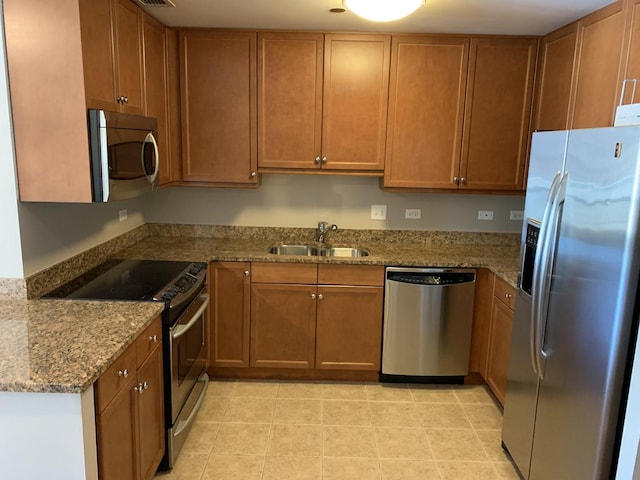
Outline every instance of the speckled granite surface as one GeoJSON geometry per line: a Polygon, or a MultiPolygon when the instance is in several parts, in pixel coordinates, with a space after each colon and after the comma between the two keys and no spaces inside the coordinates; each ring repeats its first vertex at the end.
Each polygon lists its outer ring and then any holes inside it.
{"type": "Polygon", "coordinates": [[[0,299],[13,300],[21,300],[27,298],[27,287],[25,279],[0,278],[0,299]]]}
{"type": "Polygon", "coordinates": [[[23,392],[54,392],[79,393],[89,388],[108,367],[162,311],[163,305],[150,302],[114,302],[58,300],[0,301],[0,329],[3,333],[0,337],[0,391],[23,392]]]}
{"type": "MultiPolygon", "coordinates": [[[[121,251],[117,255],[124,258],[207,261],[215,260],[234,261],[314,263],[343,263],[399,266],[488,268],[515,288],[518,274],[519,235],[445,232],[365,231],[356,230],[332,232],[327,240],[334,246],[356,246],[368,249],[372,254],[367,257],[350,258],[338,257],[311,257],[276,255],[268,253],[270,246],[279,243],[313,243],[313,229],[266,229],[259,233],[250,228],[245,234],[232,238],[190,236],[160,236],[158,230],[151,236],[121,251]]],[[[197,234],[196,229],[191,230],[174,225],[173,232],[197,234]]]]}
{"type": "MultiPolygon", "coordinates": [[[[342,229],[328,234],[327,242],[335,246],[356,245],[370,249],[372,256],[359,259],[275,256],[267,254],[268,247],[277,243],[306,243],[314,241],[315,228],[246,227],[205,225],[146,224],[127,233],[29,277],[26,280],[26,298],[36,299],[101,263],[110,257],[199,261],[221,260],[236,261],[357,263],[416,266],[447,266],[484,267],[489,268],[514,287],[517,277],[520,234],[397,230],[356,230],[342,229]]],[[[0,298],[25,298],[24,296],[4,296],[0,288],[0,298]]]]}
{"type": "Polygon", "coordinates": [[[37,298],[92,268],[110,257],[166,260],[205,261],[219,260],[230,261],[367,264],[397,266],[459,267],[488,268],[514,287],[517,279],[519,247],[519,234],[369,230],[341,230],[329,233],[327,241],[335,246],[358,246],[370,250],[371,256],[355,258],[283,256],[268,254],[269,246],[278,243],[313,243],[315,230],[308,228],[270,228],[148,224],[23,280],[0,280],[0,325],[4,334],[0,339],[0,391],[63,392],[81,392],[87,389],[161,311],[162,306],[154,303],[74,301],[64,300],[14,300],[26,298],[37,298]]]}

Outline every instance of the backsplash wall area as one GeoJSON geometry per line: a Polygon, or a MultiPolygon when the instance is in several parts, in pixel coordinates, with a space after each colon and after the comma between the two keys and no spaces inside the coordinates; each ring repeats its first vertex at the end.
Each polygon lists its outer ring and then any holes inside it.
{"type": "Polygon", "coordinates": [[[509,220],[510,210],[524,210],[524,196],[482,195],[435,193],[399,193],[382,191],[377,177],[307,175],[263,175],[262,184],[256,189],[200,188],[170,187],[143,198],[146,221],[152,223],[170,223],[248,226],[315,227],[320,219],[348,229],[399,229],[519,233],[523,222],[509,220]],[[387,220],[370,220],[371,205],[387,205],[387,220]],[[478,210],[494,211],[494,221],[478,221],[478,210]],[[405,219],[405,209],[421,209],[420,220],[405,219]]]}

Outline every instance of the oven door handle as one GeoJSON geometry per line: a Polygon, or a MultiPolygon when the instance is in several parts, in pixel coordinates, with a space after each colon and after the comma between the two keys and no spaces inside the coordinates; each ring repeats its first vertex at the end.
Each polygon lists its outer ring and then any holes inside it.
{"type": "Polygon", "coordinates": [[[203,302],[202,304],[194,314],[189,322],[183,325],[178,325],[171,335],[174,340],[179,338],[185,334],[198,320],[208,306],[210,301],[210,298],[208,294],[204,293],[199,296],[199,300],[203,302]]]}

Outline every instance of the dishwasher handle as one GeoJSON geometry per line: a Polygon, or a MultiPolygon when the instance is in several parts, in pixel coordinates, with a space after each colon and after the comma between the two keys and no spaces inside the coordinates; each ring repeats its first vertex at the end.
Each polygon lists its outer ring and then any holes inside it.
{"type": "Polygon", "coordinates": [[[475,280],[475,273],[471,272],[417,272],[387,271],[387,280],[402,283],[422,285],[439,286],[460,284],[474,282],[475,280]]]}

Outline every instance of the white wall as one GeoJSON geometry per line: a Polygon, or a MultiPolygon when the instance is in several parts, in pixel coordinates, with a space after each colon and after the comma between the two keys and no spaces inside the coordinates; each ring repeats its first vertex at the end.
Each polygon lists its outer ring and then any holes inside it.
{"type": "MultiPolygon", "coordinates": [[[[23,269],[19,227],[19,220],[16,191],[17,191],[14,154],[8,94],[8,85],[4,38],[4,30],[0,25],[0,223],[2,230],[0,237],[0,278],[23,278],[23,269]]],[[[0,8],[0,20],[2,20],[2,12],[0,8]]]]}
{"type": "Polygon", "coordinates": [[[385,192],[379,187],[379,179],[374,177],[360,177],[313,175],[263,175],[262,185],[257,189],[187,188],[167,188],[145,198],[144,203],[146,221],[157,223],[210,224],[250,226],[314,227],[319,220],[326,220],[342,228],[357,229],[401,229],[506,232],[520,233],[522,222],[509,220],[509,210],[523,210],[524,196],[407,193],[385,192]],[[371,204],[387,204],[387,221],[370,219],[371,204]],[[408,220],[404,218],[406,208],[420,208],[423,217],[419,220],[408,220]],[[478,210],[494,210],[494,221],[478,221],[478,210]]]}

